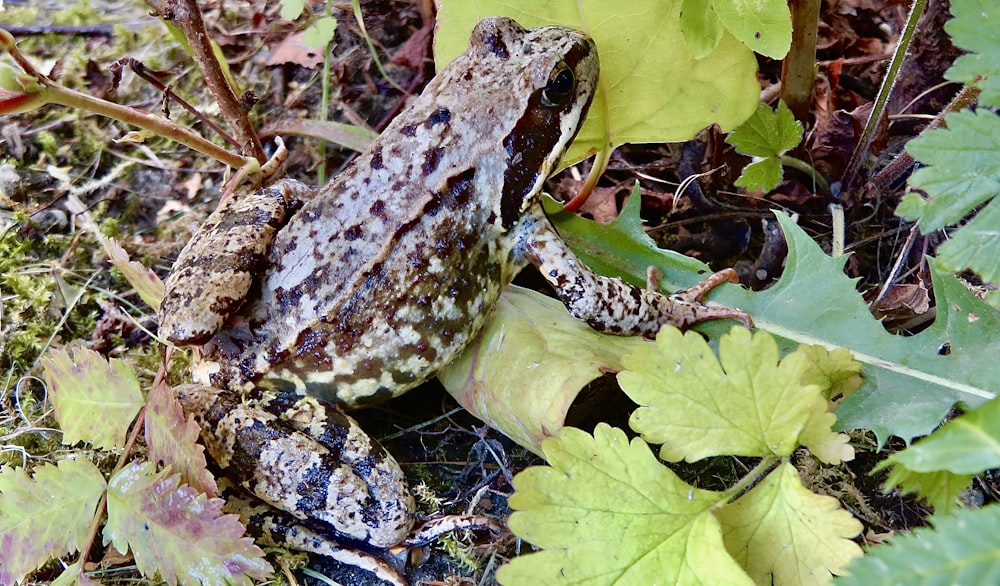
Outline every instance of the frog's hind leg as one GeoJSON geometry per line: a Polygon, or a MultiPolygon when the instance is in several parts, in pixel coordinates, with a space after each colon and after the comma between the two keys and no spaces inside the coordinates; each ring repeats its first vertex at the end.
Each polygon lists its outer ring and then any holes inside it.
{"type": "Polygon", "coordinates": [[[554,287],[558,296],[573,316],[585,321],[594,329],[612,334],[654,336],[663,325],[672,325],[684,329],[702,321],[723,318],[738,319],[751,328],[753,320],[740,309],[701,303],[701,298],[714,287],[731,279],[734,273],[722,271],[689,289],[672,295],[665,295],[656,290],[639,288],[618,279],[598,275],[585,266],[568,247],[545,216],[540,205],[534,205],[514,228],[517,239],[515,254],[521,255],[538,268],[543,277],[554,287]]]}
{"type": "Polygon", "coordinates": [[[238,514],[250,534],[254,536],[257,544],[306,552],[326,557],[351,568],[357,568],[373,575],[383,583],[395,586],[407,586],[408,582],[399,571],[388,561],[375,554],[353,548],[332,540],[305,526],[292,516],[260,503],[256,504],[227,490],[225,511],[238,514]]]}

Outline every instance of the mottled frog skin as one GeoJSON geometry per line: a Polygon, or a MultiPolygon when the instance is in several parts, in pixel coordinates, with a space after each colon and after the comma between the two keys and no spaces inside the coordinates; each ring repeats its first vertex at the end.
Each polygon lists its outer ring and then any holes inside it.
{"type": "Polygon", "coordinates": [[[176,344],[200,344],[202,357],[194,379],[205,386],[243,390],[262,381],[280,389],[352,405],[381,401],[418,385],[456,357],[478,331],[504,288],[529,263],[537,266],[573,315],[606,332],[652,336],[664,323],[685,327],[702,320],[726,317],[750,321],[741,310],[701,305],[699,297],[729,274],[701,288],[670,296],[593,274],[569,251],[543,213],[538,197],[544,183],[581,125],[597,87],[599,64],[594,42],[575,30],[552,26],[526,30],[508,18],[485,18],[472,33],[468,50],[443,69],[367,151],[315,194],[302,184],[286,180],[223,204],[183,252],[169,277],[161,314],[160,333],[176,344]]]}

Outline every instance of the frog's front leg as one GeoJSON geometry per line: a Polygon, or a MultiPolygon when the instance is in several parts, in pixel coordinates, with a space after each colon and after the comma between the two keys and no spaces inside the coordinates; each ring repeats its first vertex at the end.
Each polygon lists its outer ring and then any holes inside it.
{"type": "Polygon", "coordinates": [[[672,325],[684,329],[702,321],[724,318],[740,319],[747,327],[752,327],[752,320],[743,310],[723,306],[707,306],[700,301],[703,296],[721,283],[735,280],[735,272],[729,269],[715,273],[689,289],[670,295],[665,295],[656,290],[639,288],[618,279],[597,275],[581,262],[560,237],[545,215],[540,205],[534,205],[514,229],[519,230],[517,252],[537,268],[552,286],[571,314],[587,323],[596,330],[615,334],[654,337],[663,325],[672,325]]]}

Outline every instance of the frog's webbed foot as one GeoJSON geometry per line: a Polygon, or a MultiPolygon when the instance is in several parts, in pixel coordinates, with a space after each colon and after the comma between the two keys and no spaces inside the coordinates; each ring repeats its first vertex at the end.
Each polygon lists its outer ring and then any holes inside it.
{"type": "MultiPolygon", "coordinates": [[[[753,321],[745,311],[725,306],[708,306],[701,303],[701,298],[723,282],[738,283],[740,278],[732,267],[715,272],[690,288],[671,294],[669,298],[683,304],[688,304],[693,308],[697,308],[696,320],[692,323],[713,319],[729,318],[739,320],[748,328],[753,328],[753,321]]],[[[654,282],[650,277],[647,281],[647,288],[657,289],[658,277],[654,282]]]]}
{"type": "MultiPolygon", "coordinates": [[[[668,296],[660,293],[655,285],[646,289],[635,287],[618,279],[597,275],[582,263],[561,239],[544,214],[540,206],[534,206],[515,229],[520,231],[517,252],[537,267],[542,275],[555,289],[557,294],[572,315],[585,321],[596,330],[619,335],[641,335],[653,338],[663,325],[673,325],[683,330],[702,321],[723,318],[738,319],[750,328],[753,322],[744,311],[734,308],[702,304],[701,298],[719,284],[735,279],[735,272],[731,270],[717,272],[692,288],[668,296]]],[[[647,281],[654,281],[651,275],[647,275],[647,281]]]]}

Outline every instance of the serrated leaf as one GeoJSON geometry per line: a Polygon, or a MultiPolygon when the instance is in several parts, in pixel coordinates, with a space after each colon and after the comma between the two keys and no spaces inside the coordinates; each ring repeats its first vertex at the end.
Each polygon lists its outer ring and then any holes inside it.
{"type": "Polygon", "coordinates": [[[715,49],[725,33],[725,29],[721,21],[715,13],[711,3],[704,0],[683,0],[681,10],[680,25],[686,45],[692,50],[694,59],[700,59],[715,49]]]}
{"type": "Polygon", "coordinates": [[[630,416],[630,424],[648,443],[661,444],[660,457],[669,461],[695,461],[712,455],[787,456],[800,444],[823,446],[817,455],[826,461],[842,451],[847,439],[837,439],[830,429],[836,417],[826,412],[827,403],[819,387],[799,383],[809,364],[804,353],[793,353],[779,360],[778,346],[766,331],[752,335],[745,328],[736,327],[719,339],[719,360],[701,336],[694,332],[683,334],[674,327],[664,327],[658,335],[655,346],[638,347],[622,360],[626,369],[617,375],[621,387],[640,407],[630,416]]]}
{"type": "Polygon", "coordinates": [[[814,494],[804,488],[795,467],[784,462],[756,486],[736,501],[720,508],[717,515],[723,528],[724,539],[728,550],[758,584],[828,584],[832,582],[832,574],[842,574],[850,561],[862,555],[861,549],[849,539],[862,532],[863,525],[839,506],[837,499],[814,494]]]}
{"type": "Polygon", "coordinates": [[[916,159],[926,166],[915,171],[909,181],[910,186],[925,191],[926,199],[915,193],[908,193],[897,208],[896,214],[910,220],[918,221],[921,231],[927,234],[958,222],[975,207],[993,198],[1000,190],[1000,117],[987,110],[954,112],[945,117],[947,127],[926,132],[907,143],[906,150],[916,159]]]}
{"type": "Polygon", "coordinates": [[[1000,282],[1000,208],[1000,203],[995,198],[973,218],[959,229],[951,234],[949,239],[938,248],[937,263],[947,270],[958,271],[970,268],[985,280],[993,283],[1000,282]]]}
{"type": "Polygon", "coordinates": [[[997,34],[997,24],[1000,19],[1000,6],[992,0],[953,0],[949,10],[954,17],[945,24],[945,30],[951,35],[954,45],[966,50],[970,53],[960,56],[944,76],[950,80],[973,84],[980,87],[982,91],[978,99],[980,104],[985,106],[1000,107],[1000,38],[997,34]]]}
{"type": "Polygon", "coordinates": [[[862,365],[863,386],[840,403],[836,410],[838,429],[871,429],[882,443],[892,434],[908,440],[931,432],[956,402],[963,402],[974,409],[1000,392],[1000,361],[994,360],[1000,353],[1000,318],[995,310],[970,293],[957,279],[930,265],[938,311],[933,325],[919,334],[907,337],[890,335],[871,314],[842,268],[848,257],[831,258],[783,214],[777,214],[790,249],[784,273],[776,285],[756,294],[735,287],[713,292],[712,300],[747,310],[759,328],[778,334],[788,340],[834,348],[847,348],[862,365]]]}
{"type": "Polygon", "coordinates": [[[876,471],[892,467],[885,486],[900,486],[906,492],[914,492],[927,499],[939,514],[955,510],[957,496],[969,485],[972,475],[991,469],[1000,468],[1000,399],[994,399],[978,409],[951,420],[931,435],[904,450],[893,454],[877,466],[876,471]]]}
{"type": "Polygon", "coordinates": [[[504,291],[489,320],[468,351],[438,372],[439,380],[463,408],[523,446],[540,455],[542,441],[562,428],[567,413],[578,393],[584,386],[604,373],[621,370],[621,357],[631,348],[649,343],[640,338],[611,336],[598,333],[581,321],[571,318],[561,302],[532,291],[511,286],[504,291]]]}
{"type": "Polygon", "coordinates": [[[133,462],[114,475],[109,484],[108,501],[108,521],[105,527],[105,544],[112,543],[119,552],[132,551],[138,568],[147,578],[157,574],[168,584],[202,584],[206,586],[240,583],[249,584],[249,577],[263,579],[273,572],[263,557],[263,552],[247,537],[243,537],[244,530],[236,515],[221,515],[223,500],[216,498],[210,499],[191,488],[179,483],[179,474],[167,475],[165,470],[157,473],[150,462],[137,463],[133,462]]]}
{"type": "MultiPolygon", "coordinates": [[[[894,487],[900,487],[902,494],[915,493],[926,500],[933,507],[936,514],[943,515],[953,513],[959,507],[958,498],[971,484],[972,476],[965,474],[956,474],[946,471],[924,472],[917,472],[909,469],[904,465],[897,463],[889,470],[884,486],[887,492],[894,487]]],[[[887,462],[883,461],[877,468],[882,469],[887,462]]]]}
{"type": "Polygon", "coordinates": [[[57,465],[45,464],[35,469],[33,478],[29,478],[24,469],[7,467],[0,470],[0,584],[13,584],[22,580],[26,574],[52,558],[77,551],[87,540],[100,497],[104,494],[106,483],[99,470],[88,459],[61,460],[57,465]]]}
{"type": "MultiPolygon", "coordinates": [[[[863,386],[837,406],[837,429],[872,429],[882,444],[892,434],[907,440],[932,432],[955,403],[962,402],[974,408],[997,396],[1000,383],[1000,320],[994,309],[970,293],[954,276],[944,273],[932,263],[930,268],[938,311],[933,326],[916,335],[907,337],[890,335],[873,316],[842,268],[848,257],[831,258],[785,214],[776,213],[790,250],[782,277],[766,291],[752,292],[727,283],[710,292],[709,302],[745,309],[753,318],[757,328],[779,335],[788,349],[800,343],[850,350],[862,365],[863,386]]],[[[702,278],[707,267],[693,258],[658,250],[641,239],[613,231],[613,227],[557,211],[559,206],[546,201],[546,210],[563,238],[586,265],[602,274],[617,276],[641,287],[648,265],[664,269],[663,288],[670,291],[690,286],[702,278]]],[[[699,324],[694,329],[716,338],[732,325],[724,320],[699,324]]],[[[630,211],[631,200],[619,220],[641,231],[641,221],[630,211]]]]}
{"type": "Polygon", "coordinates": [[[530,468],[515,476],[516,493],[509,502],[516,511],[508,521],[512,531],[545,551],[517,557],[496,574],[503,584],[664,584],[752,584],[747,576],[724,550],[719,526],[710,509],[722,498],[720,494],[690,487],[656,461],[646,445],[638,439],[629,442],[622,431],[599,423],[593,436],[572,428],[564,428],[557,437],[546,440],[542,447],[551,466],[530,468]]]}
{"type": "Polygon", "coordinates": [[[726,142],[734,146],[738,152],[749,156],[766,157],[775,157],[797,146],[801,140],[802,126],[794,117],[784,102],[780,102],[775,111],[765,104],[759,104],[754,114],[728,136],[726,142]]]}
{"type": "Polygon", "coordinates": [[[759,189],[766,191],[770,190],[777,186],[781,181],[783,177],[783,170],[780,161],[775,157],[769,157],[751,163],[744,167],[739,177],[734,181],[734,185],[752,190],[759,189]]]}
{"type": "Polygon", "coordinates": [[[169,466],[172,471],[181,474],[181,482],[211,497],[217,496],[218,490],[214,477],[208,470],[203,446],[197,443],[200,431],[198,425],[192,420],[186,420],[181,405],[169,387],[162,381],[155,386],[148,396],[144,424],[144,432],[149,453],[148,459],[152,462],[169,466]]]}
{"type": "Polygon", "coordinates": [[[745,167],[735,184],[746,188],[771,190],[781,181],[782,175],[781,163],[779,158],[782,154],[798,145],[802,135],[802,125],[798,122],[784,102],[779,102],[776,111],[764,104],[759,104],[754,114],[726,138],[726,142],[734,146],[740,153],[760,159],[745,167]]]}
{"type": "Polygon", "coordinates": [[[74,348],[72,360],[66,350],[55,350],[41,360],[44,369],[43,377],[48,387],[49,395],[55,409],[55,416],[63,432],[62,444],[72,445],[80,441],[88,442],[101,449],[113,449],[123,447],[129,427],[144,402],[136,377],[130,366],[120,359],[106,360],[94,351],[83,348],[74,348]]]}
{"type": "Polygon", "coordinates": [[[916,472],[929,472],[945,470],[958,474],[977,474],[989,469],[1000,468],[1000,399],[994,399],[977,409],[951,420],[931,435],[902,451],[894,453],[880,467],[896,464],[901,464],[916,472]]]}
{"type": "Polygon", "coordinates": [[[919,528],[911,533],[890,538],[888,544],[871,548],[868,555],[857,559],[848,567],[849,575],[839,579],[837,583],[846,586],[900,586],[936,584],[994,584],[1000,568],[1000,507],[995,505],[974,510],[959,510],[952,516],[931,518],[935,529],[919,528]]]}
{"type": "Polygon", "coordinates": [[[791,17],[786,0],[711,0],[716,12],[727,29],[740,41],[755,51],[772,58],[781,60],[787,53],[791,44],[791,17]]]}
{"type": "Polygon", "coordinates": [[[709,124],[717,123],[724,129],[733,128],[751,115],[759,99],[759,85],[755,79],[756,62],[752,52],[729,34],[723,35],[715,50],[698,60],[685,42],[680,23],[681,0],[641,0],[630,2],[627,11],[615,4],[593,0],[538,3],[532,0],[485,0],[476,3],[444,0],[439,4],[435,46],[435,60],[439,68],[465,50],[472,27],[485,15],[502,15],[514,18],[524,27],[558,24],[581,30],[596,40],[601,62],[600,86],[586,121],[563,160],[564,166],[579,161],[595,152],[629,143],[684,141],[709,124]]]}

